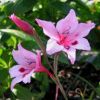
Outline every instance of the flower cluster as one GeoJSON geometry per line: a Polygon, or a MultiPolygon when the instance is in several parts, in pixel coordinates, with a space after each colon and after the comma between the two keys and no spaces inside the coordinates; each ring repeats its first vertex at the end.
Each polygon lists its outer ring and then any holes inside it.
{"type": "MultiPolygon", "coordinates": [[[[68,57],[73,65],[76,59],[76,50],[79,49],[85,50],[89,50],[91,49],[90,45],[88,41],[85,37],[89,34],[90,30],[94,28],[95,26],[95,24],[91,22],[85,23],[79,23],[76,16],[75,11],[72,9],[71,9],[66,17],[62,19],[57,22],[56,26],[55,27],[55,23],[48,21],[37,19],[36,20],[39,26],[43,28],[43,31],[46,36],[50,37],[50,39],[48,41],[46,46],[46,50],[47,54],[51,55],[61,51],[65,52],[68,56],[68,57]]],[[[53,75],[41,64],[41,58],[40,51],[37,51],[37,54],[35,54],[25,49],[19,44],[18,46],[18,50],[16,52],[15,49],[12,53],[13,57],[18,64],[19,65],[16,65],[9,70],[9,72],[12,78],[14,78],[11,84],[11,91],[15,85],[16,84],[22,81],[25,83],[29,83],[31,79],[30,79],[33,74],[33,73],[40,72],[44,72],[51,76],[53,75]]],[[[19,28],[25,32],[30,35],[33,35],[34,33],[34,29],[29,23],[22,20],[15,15],[13,13],[10,17],[10,18],[19,28]]]]}

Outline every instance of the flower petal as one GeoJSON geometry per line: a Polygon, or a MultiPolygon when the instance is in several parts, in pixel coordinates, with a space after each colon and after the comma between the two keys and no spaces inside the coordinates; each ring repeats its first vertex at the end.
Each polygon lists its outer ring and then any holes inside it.
{"type": "Polygon", "coordinates": [[[45,35],[47,35],[47,36],[56,40],[58,40],[59,39],[57,30],[56,29],[54,25],[55,24],[49,21],[46,21],[38,19],[36,19],[36,21],[40,27],[42,27],[45,35]]]}
{"type": "Polygon", "coordinates": [[[77,40],[77,44],[72,45],[74,44],[72,43],[71,47],[75,48],[76,49],[88,50],[92,50],[91,49],[90,45],[87,39],[83,38],[78,38],[77,40]]]}
{"type": "Polygon", "coordinates": [[[73,9],[71,9],[67,16],[59,21],[58,22],[56,26],[57,29],[60,34],[68,33],[72,33],[76,28],[78,24],[78,22],[76,16],[76,15],[73,9]]]}
{"type": "Polygon", "coordinates": [[[47,43],[47,47],[46,50],[49,55],[51,55],[57,52],[58,52],[62,51],[64,47],[58,44],[55,40],[51,39],[49,39],[47,43]]]}
{"type": "Polygon", "coordinates": [[[26,83],[30,83],[31,81],[31,77],[34,71],[34,68],[31,72],[24,77],[23,78],[22,82],[23,81],[26,85],[26,83]]]}
{"type": "Polygon", "coordinates": [[[22,81],[22,76],[18,77],[17,77],[12,80],[11,85],[11,90],[13,90],[14,86],[18,83],[22,81]]]}
{"type": "Polygon", "coordinates": [[[67,53],[68,57],[71,62],[71,64],[75,64],[74,63],[76,59],[76,50],[74,48],[71,48],[67,49],[62,50],[67,53]]]}
{"type": "Polygon", "coordinates": [[[36,55],[33,53],[25,49],[19,44],[18,46],[18,50],[15,51],[14,49],[12,53],[13,57],[18,64],[23,65],[30,65],[31,63],[35,63],[36,55]]]}
{"type": "Polygon", "coordinates": [[[81,37],[84,37],[88,35],[91,29],[95,27],[95,24],[93,23],[82,23],[78,24],[78,25],[75,32],[74,31],[74,35],[81,37]]]}
{"type": "Polygon", "coordinates": [[[45,72],[46,70],[46,68],[42,66],[41,59],[41,51],[37,50],[37,55],[36,62],[36,66],[34,70],[34,72],[45,72]]]}
{"type": "Polygon", "coordinates": [[[23,70],[25,67],[21,65],[16,65],[14,66],[13,67],[9,69],[9,71],[11,78],[19,76],[22,76],[24,73],[24,69],[22,72],[20,69],[23,68],[23,70]]]}

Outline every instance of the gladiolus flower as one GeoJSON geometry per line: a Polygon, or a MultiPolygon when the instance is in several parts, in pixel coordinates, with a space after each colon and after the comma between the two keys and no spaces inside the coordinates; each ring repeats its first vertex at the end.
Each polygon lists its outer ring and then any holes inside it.
{"type": "Polygon", "coordinates": [[[91,29],[95,27],[95,24],[91,22],[87,23],[78,23],[78,21],[76,17],[76,15],[73,9],[71,9],[66,17],[57,22],[56,27],[55,27],[54,23],[51,23],[53,22],[37,19],[36,20],[36,21],[41,28],[42,26],[45,35],[46,35],[51,38],[48,40],[46,50],[49,55],[51,55],[57,52],[63,51],[67,53],[68,57],[70,60],[72,64],[74,64],[76,57],[76,49],[89,50],[90,50],[90,46],[88,40],[84,38],[84,37],[88,35],[91,29]]]}
{"type": "Polygon", "coordinates": [[[13,14],[9,17],[17,26],[18,27],[23,31],[29,34],[29,35],[33,35],[33,34],[35,30],[29,23],[23,20],[22,20],[14,14],[13,14]]]}
{"type": "Polygon", "coordinates": [[[13,90],[14,86],[18,83],[22,81],[22,82],[26,83],[30,83],[31,79],[31,75],[32,76],[34,77],[33,75],[35,74],[33,73],[39,72],[43,72],[47,73],[51,78],[52,76],[52,74],[44,67],[43,66],[41,63],[41,58],[40,51],[37,51],[37,54],[35,54],[25,49],[19,44],[18,46],[18,50],[13,50],[12,54],[13,56],[13,57],[18,64],[19,65],[16,65],[11,68],[10,68],[9,72],[12,79],[13,78],[11,85],[11,90],[13,90]]]}

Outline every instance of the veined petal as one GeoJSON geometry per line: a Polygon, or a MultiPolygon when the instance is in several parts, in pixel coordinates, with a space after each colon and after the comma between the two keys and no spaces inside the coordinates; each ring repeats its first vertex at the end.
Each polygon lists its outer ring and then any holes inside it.
{"type": "Polygon", "coordinates": [[[18,83],[22,81],[22,76],[20,76],[15,78],[14,78],[11,83],[11,90],[13,90],[14,86],[18,83]]]}
{"type": "Polygon", "coordinates": [[[72,47],[76,49],[88,50],[92,50],[91,49],[90,45],[87,39],[83,38],[78,38],[77,41],[77,43],[73,45],[74,41],[71,46],[72,47]]]}
{"type": "Polygon", "coordinates": [[[76,16],[76,15],[73,9],[71,9],[67,16],[59,21],[58,22],[56,26],[57,29],[60,34],[71,33],[73,33],[76,28],[78,24],[78,22],[76,16]]]}
{"type": "Polygon", "coordinates": [[[47,36],[56,40],[60,39],[59,38],[58,33],[53,23],[49,21],[39,20],[41,19],[36,19],[36,21],[40,27],[42,27],[45,35],[47,35],[47,36]]]}
{"type": "Polygon", "coordinates": [[[11,78],[19,76],[22,76],[25,70],[24,71],[25,67],[25,66],[20,65],[17,65],[13,66],[13,67],[9,69],[9,71],[11,78]],[[23,68],[23,70],[22,71],[19,69],[23,68]]]}
{"type": "Polygon", "coordinates": [[[62,51],[64,47],[63,46],[58,44],[57,41],[53,40],[54,39],[49,39],[47,43],[46,50],[49,55],[51,55],[57,52],[58,52],[62,51]]]}
{"type": "Polygon", "coordinates": [[[29,56],[35,60],[36,58],[36,54],[32,52],[31,52],[28,50],[24,49],[21,45],[22,44],[18,44],[18,48],[20,52],[21,51],[25,53],[25,55],[29,56]]]}
{"type": "Polygon", "coordinates": [[[92,29],[96,26],[95,25],[94,23],[82,23],[78,24],[78,25],[75,32],[74,31],[74,35],[80,37],[84,37],[88,35],[91,29],[92,29]]]}
{"type": "Polygon", "coordinates": [[[63,51],[67,53],[68,57],[71,62],[71,64],[75,64],[74,63],[76,59],[76,49],[72,48],[68,48],[70,49],[64,49],[63,51]]]}
{"type": "Polygon", "coordinates": [[[18,64],[23,65],[30,65],[31,63],[35,63],[36,55],[33,53],[25,49],[19,44],[18,46],[18,50],[13,50],[12,54],[13,56],[13,57],[18,64]]]}

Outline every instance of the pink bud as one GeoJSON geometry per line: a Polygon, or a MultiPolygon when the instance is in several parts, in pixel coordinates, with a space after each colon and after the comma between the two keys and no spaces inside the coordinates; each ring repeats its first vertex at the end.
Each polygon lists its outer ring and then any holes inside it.
{"type": "Polygon", "coordinates": [[[35,31],[33,27],[27,22],[23,20],[22,20],[14,14],[12,14],[9,18],[22,30],[30,35],[32,35],[34,32],[35,31]]]}

